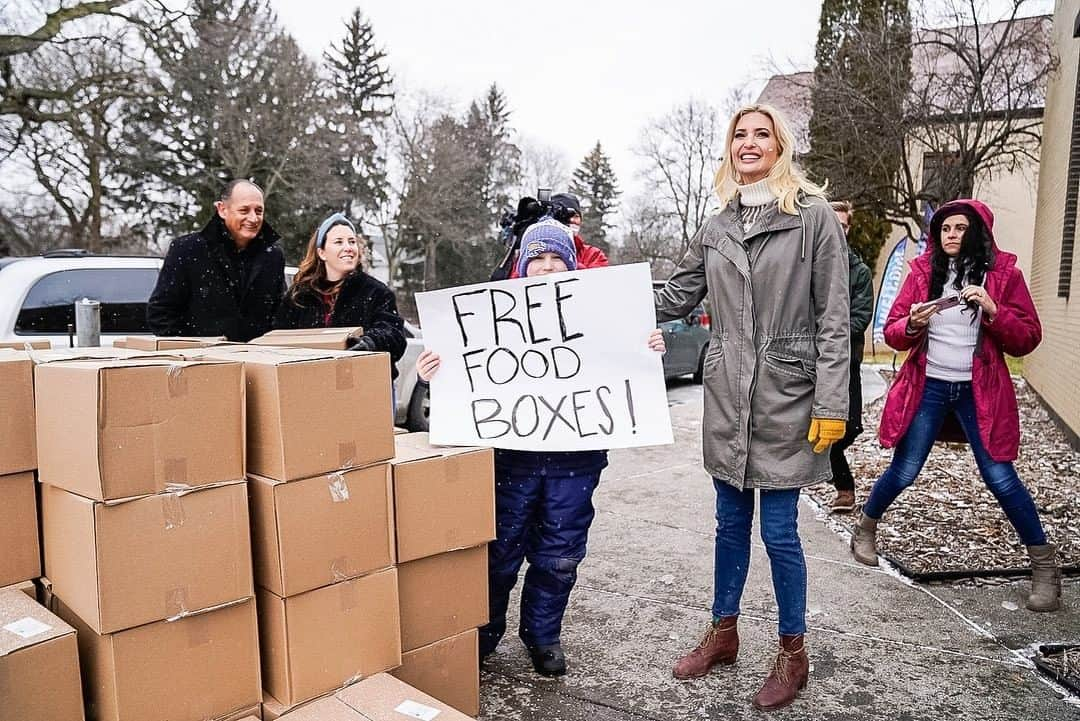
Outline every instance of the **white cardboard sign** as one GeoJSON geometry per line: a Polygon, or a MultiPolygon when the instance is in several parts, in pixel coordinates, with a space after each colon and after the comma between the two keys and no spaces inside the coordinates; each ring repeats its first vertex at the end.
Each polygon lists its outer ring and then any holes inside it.
{"type": "Polygon", "coordinates": [[[661,355],[647,348],[648,335],[656,326],[650,271],[645,263],[543,275],[420,293],[415,295],[426,347],[440,354],[441,366],[431,382],[430,440],[438,445],[477,445],[520,450],[575,451],[673,443],[661,355]]]}

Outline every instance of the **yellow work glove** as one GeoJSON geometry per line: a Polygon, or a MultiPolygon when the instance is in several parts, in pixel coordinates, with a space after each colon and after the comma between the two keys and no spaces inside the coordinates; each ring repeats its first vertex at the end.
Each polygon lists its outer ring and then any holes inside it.
{"type": "Polygon", "coordinates": [[[834,443],[842,439],[846,431],[846,421],[839,419],[826,419],[812,418],[808,437],[808,441],[815,444],[813,449],[814,453],[821,453],[827,449],[834,443]]]}

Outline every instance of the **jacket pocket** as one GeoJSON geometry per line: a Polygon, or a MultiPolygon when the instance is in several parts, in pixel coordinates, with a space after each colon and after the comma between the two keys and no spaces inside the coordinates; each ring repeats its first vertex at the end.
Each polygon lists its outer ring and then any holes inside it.
{"type": "Polygon", "coordinates": [[[799,351],[803,349],[808,355],[811,350],[808,341],[806,349],[801,348],[797,349],[792,345],[781,345],[769,344],[764,354],[764,360],[766,365],[779,374],[795,378],[806,379],[816,382],[816,362],[799,351]]]}
{"type": "Polygon", "coordinates": [[[728,338],[728,333],[721,333],[719,334],[714,334],[710,340],[703,363],[703,377],[708,377],[714,374],[722,364],[724,358],[726,353],[726,345],[728,338]]]}

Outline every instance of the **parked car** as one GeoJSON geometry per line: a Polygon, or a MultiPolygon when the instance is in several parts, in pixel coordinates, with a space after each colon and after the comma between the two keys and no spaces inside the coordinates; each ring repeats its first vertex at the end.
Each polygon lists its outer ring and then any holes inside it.
{"type": "Polygon", "coordinates": [[[110,346],[117,337],[150,334],[146,318],[146,303],[155,284],[162,258],[141,256],[99,256],[80,251],[52,251],[41,256],[0,259],[0,340],[9,342],[49,340],[54,347],[69,347],[69,329],[74,327],[74,302],[84,298],[101,301],[101,345],[110,346]]]}
{"type": "MultiPolygon", "coordinates": [[[[693,383],[701,383],[703,379],[703,366],[711,334],[711,324],[710,317],[703,305],[699,304],[691,313],[682,319],[664,322],[660,324],[667,350],[663,358],[664,378],[672,378],[692,374],[693,383]]],[[[654,281],[654,288],[663,288],[664,282],[654,281]]]]}

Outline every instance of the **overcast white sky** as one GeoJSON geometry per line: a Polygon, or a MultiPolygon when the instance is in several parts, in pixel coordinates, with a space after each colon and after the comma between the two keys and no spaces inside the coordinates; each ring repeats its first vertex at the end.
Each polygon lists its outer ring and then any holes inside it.
{"type": "MultiPolygon", "coordinates": [[[[750,85],[756,94],[770,74],[769,58],[797,60],[802,68],[812,63],[820,4],[811,0],[762,0],[736,3],[677,0],[650,2],[603,0],[572,3],[514,3],[492,0],[461,0],[457,2],[417,2],[413,0],[369,0],[360,4],[388,58],[388,64],[403,88],[441,93],[462,106],[496,82],[508,96],[514,127],[524,135],[563,150],[571,170],[599,139],[611,158],[623,189],[631,187],[637,163],[630,150],[643,123],[692,96],[720,106],[732,88],[750,85]]],[[[317,56],[342,35],[342,22],[358,4],[355,0],[273,0],[280,19],[310,55],[317,56]]]]}
{"type": "MultiPolygon", "coordinates": [[[[747,2],[724,2],[716,0],[586,0],[577,2],[513,3],[502,0],[461,0],[449,2],[398,0],[272,0],[280,19],[314,58],[342,36],[342,22],[359,3],[372,25],[377,41],[383,47],[400,88],[440,93],[462,107],[496,81],[506,94],[512,111],[511,123],[522,135],[562,150],[571,170],[599,139],[611,158],[622,189],[632,191],[638,163],[631,151],[642,124],[692,96],[721,107],[732,89],[749,86],[755,96],[775,69],[811,69],[821,2],[814,0],[758,0],[747,2]]],[[[1023,14],[1053,11],[1053,0],[1034,0],[1023,14]]],[[[981,0],[986,13],[1000,12],[1008,0],[981,0]]]]}

